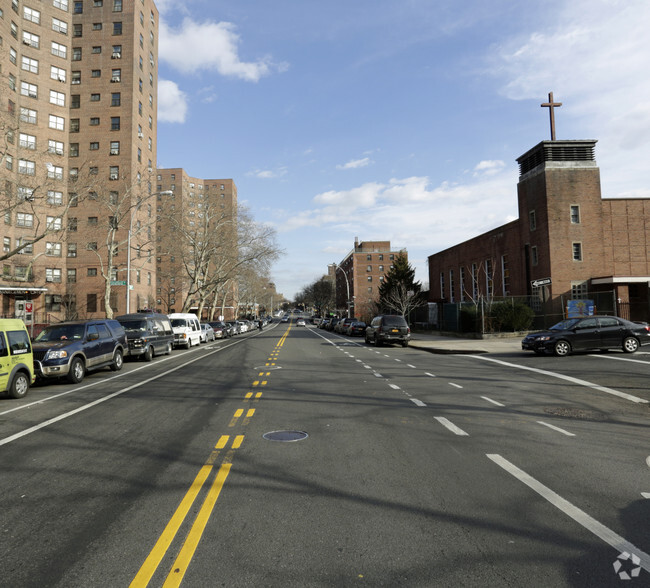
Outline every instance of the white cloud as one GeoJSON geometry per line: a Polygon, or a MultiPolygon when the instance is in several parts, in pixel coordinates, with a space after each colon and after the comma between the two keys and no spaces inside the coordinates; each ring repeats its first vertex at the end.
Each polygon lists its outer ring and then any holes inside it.
{"type": "Polygon", "coordinates": [[[158,86],[158,121],[163,122],[169,122],[184,123],[187,112],[187,95],[181,91],[176,83],[168,80],[159,79],[158,86]]]}
{"type": "Polygon", "coordinates": [[[474,169],[475,175],[483,174],[484,175],[493,175],[502,171],[505,167],[505,162],[501,160],[485,160],[480,162],[476,165],[474,169]]]}
{"type": "Polygon", "coordinates": [[[272,179],[281,177],[287,174],[287,170],[285,167],[281,167],[275,170],[254,170],[247,173],[247,175],[255,177],[262,179],[272,179]]]}
{"type": "Polygon", "coordinates": [[[364,157],[366,158],[356,160],[352,160],[344,164],[335,166],[338,169],[354,169],[358,168],[365,167],[373,163],[368,157],[364,157]]]}
{"type": "Polygon", "coordinates": [[[252,62],[242,61],[239,55],[240,36],[236,32],[236,26],[227,22],[210,22],[198,23],[186,17],[179,28],[173,29],[164,22],[160,22],[160,41],[159,52],[160,58],[179,71],[186,73],[195,73],[202,70],[216,70],[220,75],[256,82],[261,78],[270,74],[274,71],[286,71],[287,64],[274,64],[269,57],[264,57],[252,62]]]}

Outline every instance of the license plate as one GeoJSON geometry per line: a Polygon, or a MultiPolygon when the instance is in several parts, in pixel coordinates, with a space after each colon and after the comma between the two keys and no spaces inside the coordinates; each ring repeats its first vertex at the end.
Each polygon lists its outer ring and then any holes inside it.
{"type": "Polygon", "coordinates": [[[391,329],[391,332],[393,333],[397,333],[400,331],[397,329],[391,329]]]}

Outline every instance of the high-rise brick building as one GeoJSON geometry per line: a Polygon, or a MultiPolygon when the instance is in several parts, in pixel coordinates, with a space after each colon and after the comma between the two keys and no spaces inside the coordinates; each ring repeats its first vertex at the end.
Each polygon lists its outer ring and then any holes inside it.
{"type": "Polygon", "coordinates": [[[26,243],[21,253],[5,258],[0,286],[3,316],[11,315],[28,300],[36,322],[48,322],[72,316],[104,316],[105,275],[112,282],[110,302],[114,313],[126,312],[127,297],[132,311],[155,302],[155,189],[158,27],[158,12],[152,0],[53,0],[41,1],[13,0],[0,10],[2,83],[0,109],[2,131],[5,137],[0,173],[4,218],[3,246],[5,256],[26,243]],[[42,231],[46,225],[62,230],[42,231]]]}
{"type": "Polygon", "coordinates": [[[336,266],[330,266],[330,275],[334,270],[336,282],[336,306],[340,309],[349,308],[349,315],[364,320],[371,319],[376,310],[375,305],[379,297],[379,287],[390,269],[395,258],[399,254],[407,255],[406,249],[391,249],[390,241],[367,241],[361,242],[355,237],[354,249],[336,266]]]}
{"type": "Polygon", "coordinates": [[[237,187],[232,179],[203,179],[191,177],[181,168],[157,170],[156,185],[157,199],[156,206],[157,228],[156,257],[157,268],[156,307],[165,313],[180,312],[188,299],[186,310],[199,313],[205,318],[216,318],[223,315],[227,320],[235,318],[237,283],[232,269],[237,257],[237,187]],[[202,301],[198,290],[199,286],[212,292],[202,301]]]}
{"type": "Polygon", "coordinates": [[[595,160],[595,140],[565,141],[542,141],[518,159],[520,174],[518,185],[519,219],[428,257],[431,301],[461,302],[503,296],[530,296],[532,307],[554,320],[562,317],[569,300],[598,298],[601,311],[614,312],[625,318],[636,320],[650,320],[650,198],[606,199],[601,198],[600,172],[595,160]]]}

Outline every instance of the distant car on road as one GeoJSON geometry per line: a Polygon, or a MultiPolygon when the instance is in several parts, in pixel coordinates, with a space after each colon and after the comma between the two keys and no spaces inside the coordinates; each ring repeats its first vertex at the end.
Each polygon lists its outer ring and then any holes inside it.
{"type": "Polygon", "coordinates": [[[407,347],[410,339],[410,329],[404,317],[399,315],[381,315],[373,318],[370,324],[366,327],[365,336],[365,342],[380,346],[386,343],[400,343],[403,347],[407,347]]]}
{"type": "Polygon", "coordinates": [[[299,318],[298,320],[297,318],[296,326],[306,326],[306,322],[305,319],[301,318],[299,318]]]}
{"type": "Polygon", "coordinates": [[[367,326],[365,322],[359,321],[355,321],[350,323],[345,333],[349,336],[364,336],[365,332],[367,326]]]}
{"type": "Polygon", "coordinates": [[[639,346],[650,344],[650,325],[643,323],[637,323],[611,316],[591,316],[589,317],[566,319],[556,324],[546,331],[531,333],[522,340],[522,349],[532,351],[538,354],[552,353],[560,357],[568,355],[574,351],[596,349],[604,350],[618,348],[629,354],[638,350],[639,346]]]}
{"type": "Polygon", "coordinates": [[[215,340],[215,334],[212,326],[208,323],[201,323],[201,330],[202,331],[201,338],[201,342],[204,343],[211,342],[215,340]]]}
{"type": "Polygon", "coordinates": [[[232,327],[228,325],[222,321],[214,321],[209,323],[213,330],[215,339],[227,338],[231,336],[232,327]]]}

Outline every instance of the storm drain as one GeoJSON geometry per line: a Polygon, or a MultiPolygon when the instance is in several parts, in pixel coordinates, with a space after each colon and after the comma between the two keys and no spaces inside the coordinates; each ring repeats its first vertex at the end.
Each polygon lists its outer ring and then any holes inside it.
{"type": "Polygon", "coordinates": [[[302,440],[308,437],[307,433],[303,431],[287,430],[280,431],[276,431],[270,432],[263,434],[263,438],[267,440],[273,441],[288,442],[293,442],[302,440]]]}

